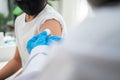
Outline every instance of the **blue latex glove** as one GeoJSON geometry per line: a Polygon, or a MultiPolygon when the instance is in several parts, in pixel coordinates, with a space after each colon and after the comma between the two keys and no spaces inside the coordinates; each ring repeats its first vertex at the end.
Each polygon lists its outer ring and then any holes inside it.
{"type": "Polygon", "coordinates": [[[61,37],[57,36],[49,36],[47,33],[47,31],[44,31],[39,34],[33,37],[27,42],[27,46],[26,47],[29,53],[31,53],[32,49],[36,47],[36,46],[45,45],[49,45],[53,42],[51,41],[60,41],[61,39],[61,37]]]}

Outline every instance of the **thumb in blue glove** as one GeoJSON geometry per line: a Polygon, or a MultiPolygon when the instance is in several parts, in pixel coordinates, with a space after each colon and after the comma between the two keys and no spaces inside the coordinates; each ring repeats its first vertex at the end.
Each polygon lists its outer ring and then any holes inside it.
{"type": "Polygon", "coordinates": [[[46,45],[46,40],[48,36],[46,31],[44,31],[39,34],[33,37],[27,42],[27,46],[26,47],[29,54],[33,48],[39,45],[46,45]]]}

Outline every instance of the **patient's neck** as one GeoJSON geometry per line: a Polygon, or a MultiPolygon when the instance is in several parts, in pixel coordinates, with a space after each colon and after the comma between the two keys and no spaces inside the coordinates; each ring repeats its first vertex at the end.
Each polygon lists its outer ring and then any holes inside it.
{"type": "Polygon", "coordinates": [[[25,18],[25,22],[29,22],[33,20],[36,16],[37,15],[30,15],[26,14],[25,18]]]}

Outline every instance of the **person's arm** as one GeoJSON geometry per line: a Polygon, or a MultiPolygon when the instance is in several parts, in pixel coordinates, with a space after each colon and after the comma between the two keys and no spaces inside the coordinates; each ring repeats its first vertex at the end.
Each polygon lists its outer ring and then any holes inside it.
{"type": "Polygon", "coordinates": [[[21,63],[21,59],[19,53],[17,46],[16,48],[15,55],[12,60],[9,61],[7,65],[0,70],[0,80],[3,80],[7,78],[12,75],[20,69],[22,65],[21,63]]]}
{"type": "Polygon", "coordinates": [[[26,71],[22,71],[24,72],[19,76],[14,79],[17,80],[36,80],[36,78],[42,71],[42,70],[47,63],[49,58],[48,56],[49,54],[49,47],[51,43],[52,45],[52,41],[53,41],[57,42],[61,40],[61,36],[60,38],[62,30],[61,29],[61,25],[55,20],[49,20],[47,21],[42,25],[40,30],[40,34],[33,36],[29,41],[28,39],[27,45],[26,47],[30,55],[27,63],[25,64],[27,64],[24,69],[26,71]],[[36,62],[37,59],[38,62],[37,63],[36,62]],[[35,62],[36,64],[34,66],[34,64],[35,62]],[[53,33],[52,34],[52,35],[49,34],[53,33]],[[29,77],[32,76],[31,78],[29,77]]]}
{"type": "Polygon", "coordinates": [[[41,32],[45,30],[45,29],[49,29],[51,31],[52,35],[57,36],[61,36],[62,32],[62,28],[60,23],[56,20],[54,19],[49,19],[51,20],[47,20],[41,27],[39,31],[41,32]]]}

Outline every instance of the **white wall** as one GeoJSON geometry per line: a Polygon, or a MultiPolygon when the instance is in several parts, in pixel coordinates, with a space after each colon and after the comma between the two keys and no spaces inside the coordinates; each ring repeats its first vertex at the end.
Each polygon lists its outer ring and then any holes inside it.
{"type": "Polygon", "coordinates": [[[62,4],[61,6],[62,2],[62,0],[57,0],[55,1],[51,1],[52,5],[52,8],[53,6],[55,10],[56,9],[60,14],[61,12],[62,4]]]}
{"type": "Polygon", "coordinates": [[[0,0],[0,13],[4,14],[5,17],[9,16],[8,15],[8,0],[0,0]]]}
{"type": "Polygon", "coordinates": [[[3,62],[4,62],[8,61],[12,59],[15,53],[16,46],[14,45],[2,46],[0,44],[0,63],[3,62]]]}
{"type": "Polygon", "coordinates": [[[86,0],[62,0],[62,14],[66,22],[68,28],[71,28],[69,27],[74,26],[81,22],[85,19],[88,14],[88,10],[89,12],[88,7],[86,0]]]}

